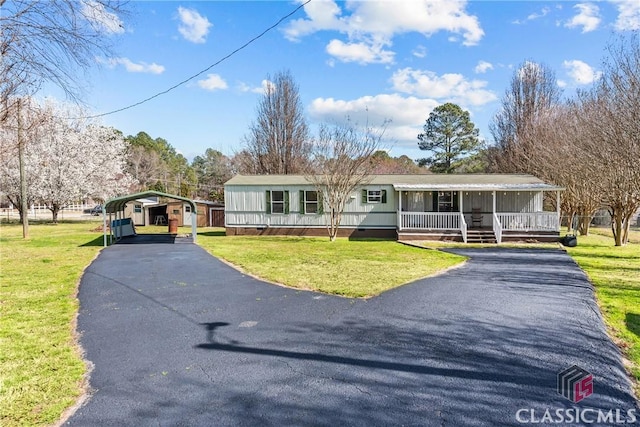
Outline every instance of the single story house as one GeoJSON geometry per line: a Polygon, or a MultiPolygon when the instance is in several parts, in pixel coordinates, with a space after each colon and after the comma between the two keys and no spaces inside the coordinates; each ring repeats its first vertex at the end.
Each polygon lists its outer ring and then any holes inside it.
{"type": "MultiPolygon", "coordinates": [[[[471,242],[496,242],[521,240],[558,241],[560,225],[559,199],[562,188],[542,181],[532,175],[500,174],[425,174],[421,175],[373,175],[351,195],[344,209],[339,235],[354,237],[384,237],[402,240],[425,240],[432,239],[471,242]],[[546,209],[545,192],[552,196],[554,210],[546,209]]],[[[303,175],[237,175],[225,183],[225,226],[227,235],[326,235],[327,206],[313,184],[303,175]]]]}

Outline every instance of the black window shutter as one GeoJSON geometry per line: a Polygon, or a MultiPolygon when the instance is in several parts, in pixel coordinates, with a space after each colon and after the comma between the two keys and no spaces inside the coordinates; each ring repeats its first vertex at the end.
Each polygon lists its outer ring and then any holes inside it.
{"type": "Polygon", "coordinates": [[[367,191],[368,190],[364,189],[362,191],[362,203],[365,204],[367,203],[367,191]]]}
{"type": "Polygon", "coordinates": [[[386,190],[381,190],[381,202],[383,203],[387,203],[387,194],[386,190]]]}
{"type": "Polygon", "coordinates": [[[266,192],[266,213],[269,214],[271,213],[271,193],[268,189],[266,192]]]}
{"type": "Polygon", "coordinates": [[[299,193],[299,203],[300,201],[299,211],[301,214],[305,214],[306,213],[305,200],[305,194],[304,190],[300,190],[299,193]]]}

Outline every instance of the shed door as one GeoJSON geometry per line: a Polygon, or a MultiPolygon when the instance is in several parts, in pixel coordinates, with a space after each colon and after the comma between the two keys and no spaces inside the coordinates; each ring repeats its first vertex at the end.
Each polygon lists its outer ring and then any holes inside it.
{"type": "Polygon", "coordinates": [[[132,217],[134,225],[138,225],[143,226],[145,225],[145,220],[143,208],[142,204],[138,203],[134,204],[132,217]]]}
{"type": "Polygon", "coordinates": [[[210,208],[210,227],[224,227],[225,225],[224,212],[224,208],[219,207],[221,208],[210,208]]]}
{"type": "Polygon", "coordinates": [[[185,226],[191,226],[192,224],[192,210],[190,205],[185,203],[184,207],[183,224],[185,226]]]}

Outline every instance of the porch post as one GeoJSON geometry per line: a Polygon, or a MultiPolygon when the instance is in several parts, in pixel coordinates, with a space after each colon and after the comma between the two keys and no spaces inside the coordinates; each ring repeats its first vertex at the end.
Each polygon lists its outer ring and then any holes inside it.
{"type": "Polygon", "coordinates": [[[402,192],[400,189],[398,192],[399,197],[398,212],[398,230],[401,230],[402,228],[402,218],[401,220],[402,212],[402,192]]]}
{"type": "Polygon", "coordinates": [[[561,211],[560,194],[560,190],[556,190],[556,208],[557,216],[558,226],[556,231],[560,231],[561,223],[561,211]]]}
{"type": "Polygon", "coordinates": [[[459,210],[462,215],[464,211],[463,210],[463,192],[461,191],[459,191],[459,197],[458,195],[459,201],[459,210]]]}
{"type": "Polygon", "coordinates": [[[492,213],[496,213],[496,192],[495,189],[492,193],[492,213]]]}

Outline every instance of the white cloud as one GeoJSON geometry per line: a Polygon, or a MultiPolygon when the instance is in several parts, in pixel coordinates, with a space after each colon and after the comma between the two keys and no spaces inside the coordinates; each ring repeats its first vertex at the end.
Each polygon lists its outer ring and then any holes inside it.
{"type": "Polygon", "coordinates": [[[483,60],[480,60],[474,69],[474,73],[481,74],[485,73],[489,70],[495,69],[494,68],[493,64],[483,60]]]}
{"type": "Polygon", "coordinates": [[[619,14],[615,23],[615,29],[619,31],[636,30],[640,30],[640,2],[627,0],[611,0],[617,7],[619,14]]]}
{"type": "Polygon", "coordinates": [[[527,20],[535,20],[541,18],[545,16],[550,12],[550,8],[549,7],[545,7],[538,13],[534,13],[530,14],[527,18],[527,20]]]}
{"type": "Polygon", "coordinates": [[[591,66],[584,62],[579,60],[567,60],[563,62],[563,67],[567,69],[567,73],[573,80],[577,84],[582,85],[592,84],[595,80],[599,79],[602,73],[594,70],[591,66]]]}
{"type": "Polygon", "coordinates": [[[412,52],[413,55],[419,58],[423,58],[426,57],[427,53],[427,51],[426,47],[420,45],[416,47],[412,52]]]}
{"type": "Polygon", "coordinates": [[[462,74],[449,73],[439,76],[433,72],[425,70],[415,70],[411,68],[405,68],[396,71],[391,78],[395,90],[400,92],[422,97],[426,97],[455,102],[464,106],[469,105],[477,106],[486,104],[497,99],[497,96],[492,92],[486,89],[487,82],[480,80],[467,80],[462,74]]]}
{"type": "Polygon", "coordinates": [[[598,28],[601,21],[599,14],[599,7],[590,3],[579,3],[574,6],[574,9],[578,9],[579,13],[570,20],[565,23],[565,27],[571,28],[582,27],[582,33],[590,32],[598,28]]]}
{"type": "Polygon", "coordinates": [[[265,79],[261,81],[261,86],[257,87],[253,87],[243,82],[239,83],[238,88],[241,92],[248,92],[260,94],[264,94],[268,89],[275,90],[275,86],[272,82],[265,79]]]}
{"type": "Polygon", "coordinates": [[[277,89],[274,83],[266,79],[261,81],[261,87],[254,91],[257,93],[262,93],[273,92],[277,89]]]}
{"type": "Polygon", "coordinates": [[[559,88],[564,88],[568,86],[567,82],[563,80],[557,80],[557,84],[559,88]]]}
{"type": "Polygon", "coordinates": [[[535,12],[527,16],[527,18],[523,20],[518,19],[513,21],[512,23],[515,24],[524,24],[528,21],[530,21],[542,18],[549,14],[551,10],[549,7],[543,7],[540,12],[536,13],[535,12]]]}
{"type": "Polygon", "coordinates": [[[436,2],[429,0],[395,1],[347,1],[344,10],[332,0],[317,0],[304,6],[308,18],[293,20],[285,30],[285,35],[289,40],[296,41],[307,35],[321,31],[334,31],[344,34],[347,40],[338,45],[336,40],[332,41],[333,45],[326,47],[329,53],[335,52],[344,54],[346,47],[357,50],[351,57],[372,58],[373,62],[388,62],[393,53],[389,51],[383,51],[382,47],[391,46],[393,38],[397,35],[414,32],[422,33],[426,38],[438,32],[445,31],[461,36],[465,45],[476,45],[484,35],[477,17],[466,13],[466,1],[448,1],[436,2]]]}
{"type": "Polygon", "coordinates": [[[343,62],[357,62],[362,64],[373,63],[389,63],[393,62],[394,52],[383,49],[383,45],[371,45],[362,42],[356,43],[345,43],[337,39],[333,39],[329,43],[326,48],[327,53],[339,60],[343,62]]]}
{"type": "Polygon", "coordinates": [[[187,40],[194,43],[204,43],[209,32],[209,29],[212,25],[207,18],[200,15],[196,10],[179,7],[178,12],[179,18],[181,22],[178,29],[181,35],[187,40]]]}
{"type": "Polygon", "coordinates": [[[125,31],[123,24],[119,17],[115,14],[106,10],[103,4],[94,0],[90,0],[82,2],[82,14],[90,23],[107,33],[120,34],[125,31]]]}
{"type": "Polygon", "coordinates": [[[161,74],[165,71],[165,67],[154,62],[150,64],[143,62],[136,63],[125,57],[111,58],[107,59],[99,57],[95,59],[100,63],[104,64],[111,68],[115,68],[117,65],[121,65],[125,67],[126,71],[130,72],[139,73],[161,74]]]}
{"type": "Polygon", "coordinates": [[[432,110],[441,103],[432,99],[422,99],[411,96],[407,97],[397,94],[381,94],[373,96],[366,96],[352,100],[339,100],[332,98],[318,98],[312,101],[308,109],[311,118],[319,122],[330,123],[343,123],[348,118],[351,122],[361,126],[367,123],[373,126],[381,126],[385,121],[390,120],[385,131],[384,139],[406,147],[417,148],[417,136],[422,130],[422,126],[432,110]]]}
{"type": "Polygon", "coordinates": [[[208,91],[223,90],[229,88],[225,80],[217,74],[208,74],[206,79],[200,80],[197,81],[198,86],[208,91]]]}

